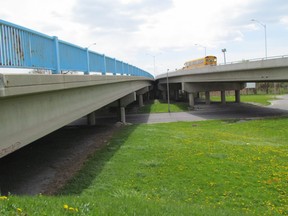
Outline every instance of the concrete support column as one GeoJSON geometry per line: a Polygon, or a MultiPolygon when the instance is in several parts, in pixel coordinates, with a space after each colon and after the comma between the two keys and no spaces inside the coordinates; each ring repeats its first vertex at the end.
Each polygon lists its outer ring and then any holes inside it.
{"type": "Polygon", "coordinates": [[[205,101],[207,105],[211,103],[210,100],[210,93],[211,92],[207,91],[205,93],[205,101]]]}
{"type": "Polygon", "coordinates": [[[87,124],[90,126],[95,126],[96,124],[96,117],[95,112],[93,112],[87,115],[87,124]]]}
{"type": "Polygon", "coordinates": [[[137,91],[136,93],[138,96],[139,101],[139,105],[140,107],[144,106],[144,102],[143,97],[144,99],[143,95],[149,92],[149,87],[144,87],[146,88],[143,88],[137,91]]]}
{"type": "Polygon", "coordinates": [[[189,100],[189,93],[188,92],[184,92],[184,98],[186,101],[189,100]]]}
{"type": "Polygon", "coordinates": [[[143,94],[139,94],[139,99],[138,97],[139,101],[139,107],[143,107],[144,105],[143,98],[143,94]]]}
{"type": "Polygon", "coordinates": [[[165,100],[167,99],[166,95],[167,95],[165,91],[162,91],[162,99],[165,100]]]}
{"type": "Polygon", "coordinates": [[[195,103],[194,98],[194,94],[192,93],[188,93],[189,102],[189,106],[192,107],[194,107],[195,103]]]}
{"type": "Polygon", "coordinates": [[[120,107],[120,118],[122,123],[126,123],[126,116],[125,111],[125,107],[120,107]]]}
{"type": "Polygon", "coordinates": [[[179,99],[179,91],[177,90],[175,90],[175,100],[178,101],[179,99]]]}
{"type": "Polygon", "coordinates": [[[235,90],[235,101],[236,103],[240,103],[240,90],[235,90]]]}
{"type": "Polygon", "coordinates": [[[221,91],[221,102],[222,104],[226,104],[226,102],[225,91],[221,91]]]}

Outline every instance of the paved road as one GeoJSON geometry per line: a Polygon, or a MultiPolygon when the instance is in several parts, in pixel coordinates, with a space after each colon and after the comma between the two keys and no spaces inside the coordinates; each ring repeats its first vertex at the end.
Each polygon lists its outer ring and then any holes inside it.
{"type": "Polygon", "coordinates": [[[140,123],[157,123],[164,122],[187,121],[195,121],[217,119],[237,119],[241,118],[248,119],[268,117],[283,116],[288,116],[288,99],[284,100],[273,102],[273,105],[266,107],[251,104],[243,103],[238,104],[234,103],[228,103],[225,105],[219,104],[201,105],[197,105],[193,111],[187,112],[168,113],[146,114],[133,114],[127,115],[127,122],[135,124],[140,123]]]}
{"type": "MultiPolygon", "coordinates": [[[[248,119],[281,116],[288,116],[288,94],[283,96],[279,96],[279,100],[271,101],[273,105],[267,106],[263,106],[244,103],[236,104],[238,103],[228,103],[224,105],[220,103],[215,103],[208,105],[204,104],[200,104],[196,105],[194,110],[187,112],[163,113],[141,114],[130,114],[132,113],[126,115],[126,122],[134,124],[145,123],[151,124],[152,123],[170,122],[185,121],[196,121],[218,119],[241,119],[239,118],[248,119]]],[[[108,123],[112,124],[115,120],[116,116],[98,116],[95,123],[108,123]]],[[[86,125],[87,123],[86,117],[84,117],[70,124],[71,125],[86,125]]]]}
{"type": "Polygon", "coordinates": [[[288,110],[288,95],[284,95],[276,97],[280,100],[274,100],[270,102],[273,103],[269,106],[267,107],[280,109],[284,110],[288,110]]]}

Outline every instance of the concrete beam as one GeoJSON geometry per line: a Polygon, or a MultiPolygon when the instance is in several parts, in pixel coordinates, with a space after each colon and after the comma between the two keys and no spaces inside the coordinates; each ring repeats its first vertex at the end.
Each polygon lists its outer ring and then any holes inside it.
{"type": "Polygon", "coordinates": [[[123,97],[118,100],[111,103],[106,106],[111,107],[118,107],[120,106],[125,107],[131,103],[134,103],[132,102],[136,101],[136,92],[133,92],[123,97]]]}
{"type": "Polygon", "coordinates": [[[149,92],[149,86],[148,86],[146,87],[145,87],[137,91],[136,92],[137,95],[142,95],[148,92],[149,92]]]}
{"type": "MultiPolygon", "coordinates": [[[[84,75],[49,75],[23,74],[0,74],[0,97],[4,97],[29,94],[53,91],[85,87],[100,85],[105,85],[115,83],[119,83],[124,82],[124,83],[142,81],[146,80],[150,84],[142,88],[152,85],[153,80],[148,78],[143,77],[131,76],[112,76],[84,75]]],[[[127,85],[127,90],[129,87],[127,85]]]]}
{"type": "MultiPolygon", "coordinates": [[[[177,72],[173,72],[169,73],[169,83],[173,83],[190,82],[196,83],[201,82],[201,83],[210,82],[249,82],[286,81],[288,80],[288,58],[269,59],[267,60],[251,61],[244,61],[239,63],[223,65],[207,67],[200,68],[196,68],[191,70],[178,70],[177,72]]],[[[159,80],[159,84],[166,84],[166,72],[156,77],[157,80],[159,80]]]]}
{"type": "Polygon", "coordinates": [[[182,85],[182,90],[183,90],[190,93],[190,92],[194,92],[194,93],[198,92],[215,91],[234,90],[240,90],[246,87],[246,83],[191,83],[183,82],[182,85]]]}
{"type": "Polygon", "coordinates": [[[125,107],[130,104],[134,102],[135,100],[136,102],[136,92],[133,92],[121,98],[120,99],[120,105],[121,107],[125,107]]]}
{"type": "Polygon", "coordinates": [[[0,84],[0,120],[1,124],[0,137],[0,158],[66,125],[108,104],[147,86],[151,85],[151,81],[144,78],[138,78],[110,76],[79,75],[70,77],[67,75],[20,75],[20,77],[8,75],[0,75],[1,79],[0,84]]]}

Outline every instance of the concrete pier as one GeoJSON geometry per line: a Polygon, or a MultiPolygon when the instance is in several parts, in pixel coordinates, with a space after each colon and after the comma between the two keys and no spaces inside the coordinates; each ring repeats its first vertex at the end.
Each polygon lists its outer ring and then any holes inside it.
{"type": "Polygon", "coordinates": [[[221,102],[222,104],[226,104],[226,98],[225,91],[221,91],[221,102]]]}

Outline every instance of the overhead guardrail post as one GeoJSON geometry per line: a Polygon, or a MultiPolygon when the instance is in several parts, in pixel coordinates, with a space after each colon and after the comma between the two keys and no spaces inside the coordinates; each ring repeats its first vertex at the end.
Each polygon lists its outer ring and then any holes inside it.
{"type": "Polygon", "coordinates": [[[117,67],[116,57],[115,59],[114,57],[114,70],[113,75],[116,75],[117,67]]]}
{"type": "Polygon", "coordinates": [[[87,69],[84,73],[85,75],[89,75],[90,69],[90,64],[89,53],[89,49],[88,48],[84,49],[86,50],[87,62],[87,69]]]}
{"type": "Polygon", "coordinates": [[[102,75],[106,75],[106,57],[103,53],[103,64],[102,75]]]}
{"type": "Polygon", "coordinates": [[[121,67],[122,71],[121,69],[121,75],[125,74],[124,73],[124,64],[122,60],[121,63],[121,67]]]}
{"type": "Polygon", "coordinates": [[[52,74],[59,74],[61,73],[60,64],[59,46],[59,44],[58,37],[55,36],[53,37],[55,49],[54,56],[55,54],[54,58],[55,56],[55,70],[52,71],[52,74]]]}

